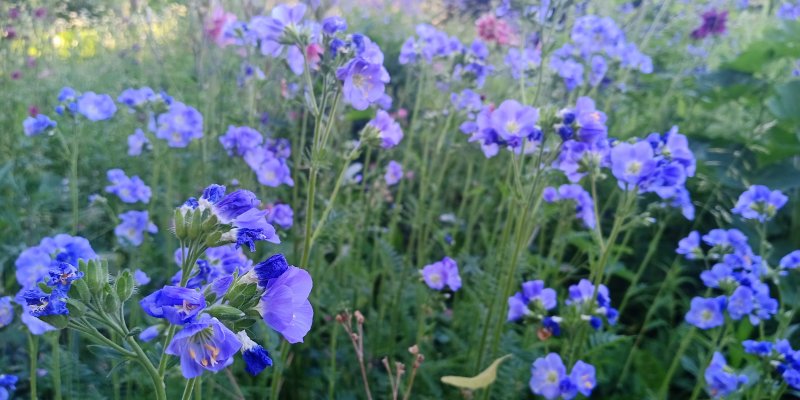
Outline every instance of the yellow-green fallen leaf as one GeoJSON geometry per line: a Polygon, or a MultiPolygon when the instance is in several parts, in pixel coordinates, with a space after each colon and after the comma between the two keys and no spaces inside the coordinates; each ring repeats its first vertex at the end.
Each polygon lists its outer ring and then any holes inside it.
{"type": "Polygon", "coordinates": [[[442,377],[441,381],[446,384],[460,388],[473,390],[485,388],[495,381],[498,367],[503,361],[512,356],[510,353],[493,361],[492,364],[479,374],[473,377],[447,376],[442,377]]]}

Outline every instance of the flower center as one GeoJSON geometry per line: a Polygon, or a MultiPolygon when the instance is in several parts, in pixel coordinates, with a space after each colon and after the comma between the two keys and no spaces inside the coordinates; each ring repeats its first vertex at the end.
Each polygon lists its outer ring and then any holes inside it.
{"type": "Polygon", "coordinates": [[[633,175],[637,175],[641,172],[642,168],[642,163],[638,161],[632,161],[628,163],[626,170],[627,173],[633,175]]]}

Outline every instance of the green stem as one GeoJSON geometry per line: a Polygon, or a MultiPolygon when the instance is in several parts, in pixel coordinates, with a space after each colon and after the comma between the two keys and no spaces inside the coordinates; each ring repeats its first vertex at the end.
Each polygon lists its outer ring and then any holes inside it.
{"type": "MultiPolygon", "coordinates": [[[[713,347],[709,350],[709,354],[705,358],[705,362],[701,366],[704,371],[711,361],[715,350],[720,347],[721,342],[724,338],[729,328],[730,324],[726,322],[723,328],[720,328],[717,333],[717,334],[712,343],[713,347]]],[[[691,395],[690,400],[696,400],[700,394],[701,391],[704,386],[704,379],[702,374],[698,374],[694,388],[691,395]]]]}
{"type": "Polygon", "coordinates": [[[30,364],[30,369],[29,371],[30,375],[29,379],[30,383],[30,400],[37,400],[37,366],[38,354],[39,340],[38,336],[32,334],[29,332],[27,333],[28,341],[28,348],[30,364]]]}
{"type": "Polygon", "coordinates": [[[697,330],[693,325],[681,342],[678,349],[662,382],[657,399],[666,399],[667,392],[669,388],[672,378],[677,370],[680,359],[683,354],[688,348],[697,330]]]}
{"type": "Polygon", "coordinates": [[[125,339],[134,351],[137,357],[139,362],[147,372],[151,379],[153,384],[157,400],[165,400],[167,399],[163,377],[159,370],[157,370],[153,364],[133,337],[129,336],[125,339]]]}
{"type": "Polygon", "coordinates": [[[199,377],[195,377],[188,380],[186,382],[185,388],[181,399],[184,400],[189,400],[191,397],[193,391],[199,380],[199,377]]]}
{"type": "Polygon", "coordinates": [[[61,400],[62,396],[61,391],[61,377],[60,354],[59,340],[60,332],[59,330],[48,336],[51,340],[51,350],[52,368],[51,375],[53,380],[54,400],[61,400]]]}

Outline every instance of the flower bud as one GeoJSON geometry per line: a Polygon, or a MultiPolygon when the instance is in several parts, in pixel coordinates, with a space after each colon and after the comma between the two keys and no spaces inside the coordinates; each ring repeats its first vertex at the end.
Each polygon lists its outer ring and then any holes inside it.
{"type": "Polygon", "coordinates": [[[186,225],[184,217],[184,214],[179,207],[178,209],[175,210],[174,222],[175,226],[175,233],[176,237],[180,240],[185,240],[187,233],[186,225]]]}
{"type": "Polygon", "coordinates": [[[121,302],[125,302],[130,298],[133,293],[134,285],[134,280],[131,274],[128,270],[123,270],[117,278],[115,282],[115,290],[118,297],[121,302]]]}
{"type": "Polygon", "coordinates": [[[217,318],[222,321],[235,321],[240,319],[245,316],[245,313],[238,309],[237,308],[226,305],[219,304],[206,308],[204,312],[212,316],[217,318]]]}
{"type": "Polygon", "coordinates": [[[79,279],[73,282],[72,287],[78,292],[78,298],[83,302],[88,304],[91,300],[91,293],[85,279],[79,279]]]}

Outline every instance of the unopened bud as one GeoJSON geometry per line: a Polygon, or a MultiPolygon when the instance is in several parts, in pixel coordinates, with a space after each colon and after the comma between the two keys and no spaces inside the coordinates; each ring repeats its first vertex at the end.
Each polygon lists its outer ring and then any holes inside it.
{"type": "Polygon", "coordinates": [[[364,323],[365,319],[362,313],[358,310],[357,309],[354,313],[357,323],[361,325],[362,324],[364,323]]]}

